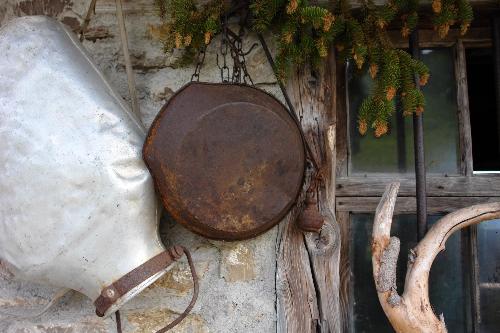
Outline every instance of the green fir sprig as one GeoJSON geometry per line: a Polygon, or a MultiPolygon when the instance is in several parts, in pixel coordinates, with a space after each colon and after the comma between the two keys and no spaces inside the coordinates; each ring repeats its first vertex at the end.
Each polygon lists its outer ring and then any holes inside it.
{"type": "MultiPolygon", "coordinates": [[[[252,16],[252,29],[258,32],[272,31],[277,37],[278,48],[276,58],[277,79],[286,80],[291,67],[308,63],[317,66],[328,54],[331,46],[335,46],[337,58],[341,61],[352,61],[360,71],[366,67],[375,83],[373,89],[358,111],[358,128],[360,133],[365,135],[370,127],[377,138],[388,132],[390,116],[395,112],[395,97],[399,97],[402,112],[406,116],[423,112],[425,108],[425,98],[421,91],[415,88],[414,77],[418,75],[421,85],[425,85],[430,77],[429,70],[421,61],[414,59],[404,50],[395,49],[391,43],[387,31],[388,27],[396,21],[401,23],[400,33],[406,39],[418,23],[418,0],[390,0],[384,5],[375,5],[372,0],[363,0],[361,10],[354,15],[347,0],[331,0],[327,6],[317,6],[306,0],[249,0],[249,6],[252,16]]],[[[225,0],[204,1],[204,5],[198,4],[196,0],[156,0],[160,14],[164,21],[160,31],[166,49],[179,48],[186,50],[185,54],[193,56],[200,47],[207,45],[221,29],[221,21],[229,1],[225,0]]],[[[459,24],[462,35],[467,32],[473,17],[472,9],[467,0],[433,0],[432,4],[434,26],[440,36],[445,37],[452,25],[459,24]]]]}

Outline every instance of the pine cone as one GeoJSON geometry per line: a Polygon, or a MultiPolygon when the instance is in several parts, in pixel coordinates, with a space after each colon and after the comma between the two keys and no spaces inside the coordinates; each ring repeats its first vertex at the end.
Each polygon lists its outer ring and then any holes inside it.
{"type": "Polygon", "coordinates": [[[289,15],[294,13],[298,7],[298,0],[291,0],[287,6],[286,11],[289,15]]]}
{"type": "Polygon", "coordinates": [[[383,29],[387,26],[387,22],[386,21],[382,19],[378,19],[376,22],[377,26],[381,29],[383,29]]]}
{"type": "Polygon", "coordinates": [[[462,35],[462,36],[466,34],[470,26],[470,22],[463,22],[460,27],[460,35],[462,35]]]}
{"type": "Polygon", "coordinates": [[[331,28],[332,24],[334,23],[335,19],[334,15],[330,13],[327,14],[322,17],[323,23],[323,31],[328,32],[331,28]]]}
{"type": "Polygon", "coordinates": [[[442,9],[442,1],[440,0],[433,0],[432,5],[432,9],[434,13],[440,13],[442,9]]]}
{"type": "Polygon", "coordinates": [[[388,132],[388,125],[386,122],[380,121],[376,121],[374,134],[376,138],[379,138],[384,135],[388,132]]]}
{"type": "Polygon", "coordinates": [[[374,79],[376,76],[378,72],[378,65],[374,63],[372,63],[369,68],[369,73],[372,79],[374,79]]]}
{"type": "Polygon", "coordinates": [[[211,32],[207,32],[209,31],[205,32],[204,37],[204,41],[207,46],[210,43],[211,39],[211,32]]]}
{"type": "Polygon", "coordinates": [[[359,56],[355,53],[354,52],[353,59],[354,59],[356,64],[359,70],[360,69],[361,69],[364,63],[364,58],[361,56],[359,56]]]}
{"type": "Polygon", "coordinates": [[[426,74],[421,75],[419,79],[419,83],[421,86],[425,86],[428,82],[430,75],[428,73],[424,73],[426,74]]]}
{"type": "Polygon", "coordinates": [[[293,34],[290,32],[285,32],[282,37],[282,39],[285,44],[289,44],[291,43],[293,38],[293,34]]]}
{"type": "Polygon", "coordinates": [[[358,130],[361,135],[365,135],[367,131],[368,128],[367,123],[365,120],[358,120],[358,130]]]}
{"type": "Polygon", "coordinates": [[[389,102],[390,101],[395,97],[397,91],[395,87],[389,87],[388,89],[387,87],[386,94],[386,98],[389,102]]]}
{"type": "Polygon", "coordinates": [[[401,34],[403,38],[408,38],[408,37],[410,33],[410,28],[405,24],[401,29],[401,34]]]}
{"type": "Polygon", "coordinates": [[[176,32],[175,35],[175,47],[177,48],[181,48],[182,44],[182,39],[183,41],[182,35],[180,33],[176,32]]]}
{"type": "Polygon", "coordinates": [[[449,32],[450,26],[449,24],[445,23],[446,24],[442,24],[437,27],[438,33],[440,37],[441,38],[445,38],[449,32]]]}

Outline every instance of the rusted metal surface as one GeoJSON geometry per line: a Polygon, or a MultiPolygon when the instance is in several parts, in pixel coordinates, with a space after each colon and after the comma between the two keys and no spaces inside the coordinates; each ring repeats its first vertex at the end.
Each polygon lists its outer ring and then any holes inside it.
{"type": "Polygon", "coordinates": [[[308,192],[304,203],[304,207],[297,219],[297,225],[301,230],[311,232],[318,232],[322,227],[324,223],[324,217],[319,213],[318,203],[314,193],[308,192]]]}
{"type": "Polygon", "coordinates": [[[288,113],[283,105],[272,96],[256,88],[232,84],[216,84],[192,82],[183,88],[164,106],[151,127],[143,151],[143,157],[153,176],[154,181],[164,205],[173,218],[194,232],[213,239],[238,240],[255,236],[267,230],[280,221],[295,201],[302,184],[305,161],[303,144],[298,126],[288,113]]]}

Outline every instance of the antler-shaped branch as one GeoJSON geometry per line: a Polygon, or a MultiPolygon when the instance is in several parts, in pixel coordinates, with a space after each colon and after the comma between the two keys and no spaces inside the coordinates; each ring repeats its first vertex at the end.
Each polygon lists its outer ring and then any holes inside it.
{"type": "Polygon", "coordinates": [[[376,211],[372,236],[372,261],[374,278],[379,299],[385,313],[396,332],[407,333],[443,333],[447,332],[443,316],[438,317],[434,314],[429,300],[428,289],[428,279],[431,266],[437,254],[445,248],[444,244],[452,233],[465,227],[488,220],[500,218],[500,202],[476,205],[461,209],[445,216],[436,223],[414,249],[410,251],[404,291],[401,297],[397,292],[396,285],[396,270],[400,247],[400,240],[396,237],[390,237],[390,231],[395,203],[400,183],[391,183],[387,187],[376,211]]]}

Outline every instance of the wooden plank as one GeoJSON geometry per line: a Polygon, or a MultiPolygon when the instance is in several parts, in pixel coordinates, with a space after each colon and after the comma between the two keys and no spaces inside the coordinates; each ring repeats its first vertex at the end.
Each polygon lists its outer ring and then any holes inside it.
{"type": "MultiPolygon", "coordinates": [[[[500,196],[500,177],[497,175],[476,175],[471,177],[463,176],[438,176],[428,175],[427,180],[427,196],[434,196],[478,197],[496,197],[500,196]]],[[[346,196],[381,196],[387,184],[394,181],[399,181],[401,184],[398,197],[411,196],[415,196],[415,180],[410,178],[401,178],[396,175],[384,175],[365,177],[361,176],[353,177],[345,177],[337,178],[336,187],[336,195],[341,197],[346,196]]]]}
{"type": "MultiPolygon", "coordinates": [[[[464,43],[491,43],[491,29],[487,27],[471,27],[465,36],[460,35],[460,29],[454,28],[450,29],[448,35],[442,38],[432,29],[419,29],[419,44],[421,48],[440,47],[450,47],[456,45],[457,41],[460,40],[464,43]]],[[[402,37],[399,30],[387,31],[390,39],[394,46],[398,48],[408,48],[408,39],[402,37]]]]}
{"type": "Polygon", "coordinates": [[[481,291],[479,286],[480,280],[479,274],[480,268],[478,256],[478,252],[477,225],[469,227],[470,231],[470,235],[471,265],[471,277],[472,283],[471,287],[472,301],[473,329],[473,333],[480,333],[481,313],[481,291]]]}
{"type": "Polygon", "coordinates": [[[337,96],[336,101],[336,173],[337,177],[347,176],[348,172],[348,127],[347,118],[347,96],[346,67],[345,62],[341,64],[337,64],[336,78],[337,82],[336,92],[337,96]]]}
{"type": "Polygon", "coordinates": [[[351,236],[350,227],[349,212],[345,211],[336,211],[336,220],[340,229],[341,240],[340,263],[339,267],[340,281],[339,295],[340,299],[340,308],[342,319],[342,332],[352,332],[353,299],[353,295],[350,280],[351,282],[352,278],[350,263],[351,261],[350,254],[351,236]]]}
{"type": "Polygon", "coordinates": [[[277,259],[276,282],[276,293],[277,301],[276,305],[277,325],[277,332],[299,332],[310,333],[315,332],[316,327],[319,317],[317,305],[317,298],[310,266],[308,253],[304,245],[304,239],[303,234],[296,226],[295,219],[298,211],[294,208],[286,220],[281,222],[278,229],[278,240],[276,249],[278,254],[277,259]]]}
{"type": "Polygon", "coordinates": [[[333,215],[335,183],[335,161],[334,157],[335,141],[335,59],[332,52],[327,60],[319,70],[313,72],[307,68],[301,68],[292,74],[287,83],[287,90],[297,112],[307,140],[315,157],[323,171],[323,180],[317,198],[320,211],[325,223],[320,233],[304,233],[298,230],[291,218],[280,227],[277,267],[277,331],[309,333],[324,332],[341,332],[340,308],[338,291],[340,282],[339,273],[340,247],[340,231],[333,215]]]}
{"type": "Polygon", "coordinates": [[[460,170],[462,175],[469,176],[473,175],[472,139],[471,132],[470,116],[467,79],[467,74],[465,54],[465,49],[462,40],[458,40],[455,49],[455,73],[457,85],[457,103],[458,111],[459,133],[460,165],[460,170]]]}
{"type": "MultiPolygon", "coordinates": [[[[500,202],[500,197],[427,197],[427,203],[428,213],[432,214],[441,213],[448,213],[466,207],[477,204],[495,202],[500,202]]],[[[341,212],[366,213],[374,213],[377,206],[380,200],[380,197],[336,197],[336,211],[341,212]]],[[[415,213],[416,209],[416,197],[398,197],[395,208],[395,213],[415,213]]]]}

